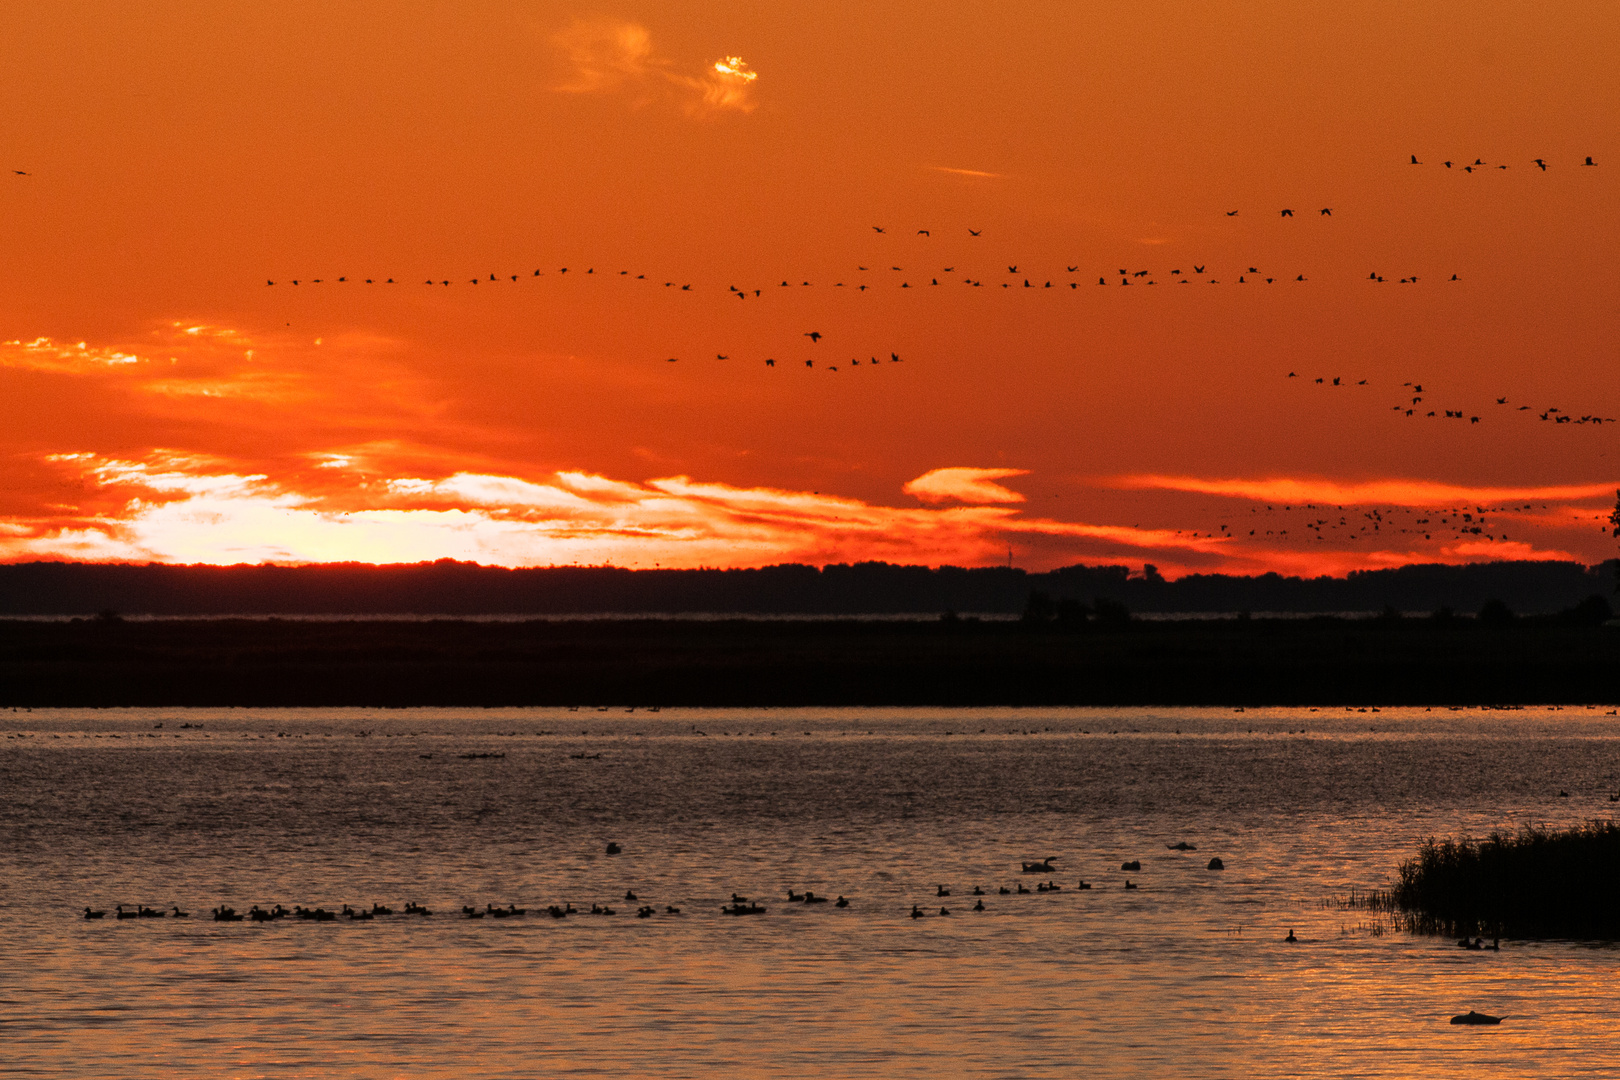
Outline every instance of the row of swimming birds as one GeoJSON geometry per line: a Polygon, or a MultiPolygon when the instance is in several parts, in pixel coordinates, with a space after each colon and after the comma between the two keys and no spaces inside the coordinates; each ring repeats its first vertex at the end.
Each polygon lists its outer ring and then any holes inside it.
{"type": "MultiPolygon", "coordinates": [[[[279,903],[264,908],[256,904],[243,912],[222,904],[210,910],[212,921],[265,923],[286,920],[319,922],[370,921],[399,914],[408,917],[431,917],[434,911],[413,901],[405,903],[401,912],[376,902],[368,909],[345,904],[336,910],[298,905],[289,908],[279,903]]],[[[168,911],[139,904],[128,907],[118,903],[111,913],[115,920],[171,918],[191,918],[190,913],[174,906],[168,911]]],[[[509,902],[504,908],[487,902],[484,908],[463,904],[458,915],[471,920],[522,918],[530,912],[509,902]]],[[[807,889],[802,893],[788,888],[785,902],[811,907],[826,904],[842,910],[853,905],[842,893],[833,900],[807,889]]],[[[592,903],[587,912],[568,903],[547,905],[544,913],[557,920],[576,914],[614,916],[618,910],[606,904],[592,903]]],[[[763,903],[734,892],[719,912],[731,916],[766,914],[768,909],[763,903]]],[[[1047,880],[1031,889],[1019,882],[1015,887],[999,886],[998,896],[1058,893],[1065,888],[1054,880],[1047,880]]],[[[636,917],[644,919],[660,915],[682,915],[682,908],[665,904],[661,913],[656,905],[642,904],[635,911],[636,917]]],[[[1024,874],[1053,874],[1056,856],[1021,864],[1024,874]]],[[[988,910],[983,898],[991,894],[977,885],[970,894],[977,899],[972,910],[980,912],[988,910]]],[[[104,920],[110,912],[85,906],[81,917],[86,920],[104,920]]],[[[1139,858],[1122,863],[1121,872],[1138,873],[1142,870],[1139,858]]],[[[1196,851],[1196,846],[1183,841],[1166,848],[1182,852],[1196,851]]],[[[1206,864],[1209,871],[1225,870],[1224,862],[1218,856],[1206,864]]],[[[952,896],[952,891],[943,884],[936,886],[935,900],[952,896]]],[[[912,904],[908,917],[916,920],[926,915],[919,904],[912,904]]],[[[642,903],[633,889],[626,889],[624,902],[642,903]]],[[[1074,886],[1076,891],[1092,890],[1093,884],[1082,879],[1074,886]]],[[[1126,877],[1122,889],[1135,892],[1140,886],[1126,877]]],[[[609,844],[609,855],[623,851],[617,844],[609,844]]],[[[949,908],[941,905],[938,915],[951,915],[949,908]]]]}

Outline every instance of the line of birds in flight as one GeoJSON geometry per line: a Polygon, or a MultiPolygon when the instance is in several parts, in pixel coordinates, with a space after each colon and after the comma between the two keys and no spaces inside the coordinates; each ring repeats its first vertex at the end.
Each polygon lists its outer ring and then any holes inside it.
{"type": "MultiPolygon", "coordinates": [[[[1461,166],[1462,171],[1469,173],[1489,169],[1506,170],[1510,168],[1510,164],[1502,163],[1491,164],[1477,157],[1473,162],[1461,166]]],[[[1548,171],[1551,165],[1543,158],[1530,159],[1529,164],[1536,166],[1542,172],[1548,171]]],[[[1581,167],[1598,167],[1593,156],[1587,155],[1580,164],[1581,167]]],[[[1410,165],[1418,166],[1426,164],[1413,153],[1409,160],[1410,165]]],[[[1447,169],[1453,168],[1457,163],[1449,159],[1440,163],[1447,169]]]]}
{"type": "MultiPolygon", "coordinates": [[[[1454,535],[1440,539],[1502,541],[1510,540],[1500,516],[1526,515],[1549,510],[1549,505],[1528,503],[1498,506],[1424,507],[1397,506],[1362,508],[1328,504],[1304,503],[1251,507],[1249,513],[1259,519],[1246,535],[1253,537],[1263,535],[1280,541],[1290,536],[1290,528],[1311,533],[1317,542],[1332,537],[1341,541],[1354,541],[1390,535],[1408,535],[1430,541],[1443,531],[1454,535]],[[1305,514],[1302,522],[1296,515],[1305,514]]],[[[1241,538],[1242,529],[1223,522],[1216,531],[1175,530],[1177,535],[1208,539],[1241,538]]],[[[1590,519],[1602,523],[1598,531],[1608,534],[1611,526],[1607,514],[1597,513],[1590,519]]],[[[1566,523],[1572,527],[1578,523],[1571,517],[1566,523]]]]}
{"type": "MultiPolygon", "coordinates": [[[[1410,402],[1393,405],[1392,410],[1408,417],[1465,419],[1471,424],[1482,423],[1482,415],[1472,415],[1461,409],[1424,409],[1425,396],[1423,384],[1409,381],[1402,384],[1403,390],[1410,394],[1410,402]]],[[[1515,412],[1535,412],[1541,421],[1557,424],[1592,425],[1600,426],[1606,423],[1616,423],[1618,419],[1590,413],[1577,415],[1553,406],[1539,411],[1529,404],[1520,404],[1514,407],[1507,396],[1495,397],[1495,406],[1510,407],[1515,412]]],[[[1353,385],[1339,376],[1316,376],[1308,385],[1320,385],[1328,387],[1368,386],[1368,379],[1359,379],[1353,385]]],[[[1297,372],[1289,371],[1287,378],[1300,378],[1297,372]]]]}

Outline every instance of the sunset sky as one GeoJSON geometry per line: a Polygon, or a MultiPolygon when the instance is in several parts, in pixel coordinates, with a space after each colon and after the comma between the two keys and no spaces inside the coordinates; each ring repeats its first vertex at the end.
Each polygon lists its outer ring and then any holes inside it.
{"type": "Polygon", "coordinates": [[[1620,94],[1620,17],[1613,3],[1292,2],[759,4],[462,2],[44,2],[0,9],[0,557],[224,563],[460,559],[507,565],[750,566],[782,562],[1153,563],[1163,571],[1331,573],[1417,561],[1614,557],[1606,523],[1620,473],[1620,94]]]}

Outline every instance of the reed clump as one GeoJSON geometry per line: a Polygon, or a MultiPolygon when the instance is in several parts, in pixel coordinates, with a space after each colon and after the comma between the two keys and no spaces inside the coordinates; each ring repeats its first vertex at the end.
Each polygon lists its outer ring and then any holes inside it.
{"type": "Polygon", "coordinates": [[[1530,938],[1620,938],[1620,828],[1614,821],[1595,821],[1563,831],[1528,826],[1515,835],[1495,833],[1483,840],[1426,840],[1415,858],[1400,865],[1399,882],[1389,890],[1354,893],[1345,906],[1385,912],[1402,928],[1412,932],[1467,936],[1530,938]]]}

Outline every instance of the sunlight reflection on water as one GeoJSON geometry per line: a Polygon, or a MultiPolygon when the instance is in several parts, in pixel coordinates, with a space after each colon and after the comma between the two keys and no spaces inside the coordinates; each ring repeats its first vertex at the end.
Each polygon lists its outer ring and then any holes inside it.
{"type": "Polygon", "coordinates": [[[66,710],[0,714],[0,944],[6,1073],[59,1076],[837,1076],[1007,1076],[1100,1069],[1122,1076],[1568,1076],[1611,1072],[1614,1025],[1607,1012],[1616,952],[1571,942],[1505,943],[1499,955],[1373,928],[1370,916],[1331,905],[1352,887],[1380,886],[1424,836],[1611,817],[1620,723],[1603,708],[1555,711],[1061,710],[386,710],[66,710]],[[213,904],[401,905],[409,899],[435,909],[431,918],[215,924],[213,904]],[[185,907],[192,918],[83,921],[80,907],[185,907]],[[1510,1017],[1499,1028],[1452,1028],[1448,1016],[1472,1008],[1510,1017]],[[524,918],[465,920],[462,904],[527,906],[524,918]],[[849,909],[786,903],[787,889],[851,897],[849,909]],[[616,915],[548,918],[545,906],[611,904],[616,915]],[[762,916],[720,916],[733,891],[765,903],[762,916]],[[1054,874],[1019,874],[1019,860],[1057,856],[1054,874]],[[1052,879],[1062,892],[999,894],[1052,879]]]}

